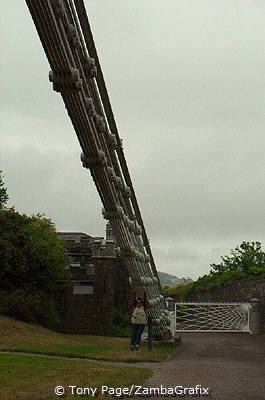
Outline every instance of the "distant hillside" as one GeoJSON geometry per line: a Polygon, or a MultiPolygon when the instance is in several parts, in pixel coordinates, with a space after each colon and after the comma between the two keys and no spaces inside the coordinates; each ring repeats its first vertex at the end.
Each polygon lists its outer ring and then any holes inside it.
{"type": "Polygon", "coordinates": [[[178,278],[178,277],[167,273],[158,271],[159,278],[162,286],[164,286],[175,287],[180,285],[187,284],[193,281],[191,278],[187,277],[178,278]]]}

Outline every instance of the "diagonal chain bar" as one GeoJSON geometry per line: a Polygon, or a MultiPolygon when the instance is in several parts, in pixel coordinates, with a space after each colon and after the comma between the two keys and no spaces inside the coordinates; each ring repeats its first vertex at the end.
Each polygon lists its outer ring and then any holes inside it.
{"type": "MultiPolygon", "coordinates": [[[[98,70],[96,78],[97,83],[106,114],[106,115],[111,132],[115,135],[118,143],[121,143],[118,132],[118,129],[114,117],[105,82],[99,61],[98,56],[90,26],[87,16],[83,0],[74,0],[81,27],[83,32],[84,38],[88,51],[95,60],[98,70]]],[[[137,220],[142,229],[142,236],[144,241],[144,245],[150,258],[150,262],[154,275],[158,278],[159,286],[160,284],[158,275],[146,232],[132,183],[122,146],[118,146],[117,150],[117,154],[126,183],[131,191],[131,200],[137,220]]]]}
{"type": "Polygon", "coordinates": [[[149,302],[147,313],[154,323],[154,334],[161,337],[168,332],[168,313],[154,262],[137,201],[122,148],[122,144],[114,118],[103,75],[90,28],[83,1],[79,0],[25,0],[28,6],[45,52],[51,67],[49,78],[55,91],[60,93],[82,149],[81,160],[84,167],[89,169],[103,205],[103,217],[110,221],[119,246],[121,256],[125,258],[128,271],[132,283],[142,297],[145,291],[149,302]]]}

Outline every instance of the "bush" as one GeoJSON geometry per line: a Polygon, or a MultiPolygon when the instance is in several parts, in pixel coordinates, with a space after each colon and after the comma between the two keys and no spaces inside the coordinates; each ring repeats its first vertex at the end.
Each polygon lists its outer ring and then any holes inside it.
{"type": "Polygon", "coordinates": [[[125,313],[117,309],[114,309],[113,314],[113,325],[112,329],[111,336],[118,337],[130,337],[131,335],[131,316],[129,312],[125,313]]]}
{"type": "Polygon", "coordinates": [[[170,287],[166,288],[163,288],[163,292],[165,296],[172,296],[177,297],[177,300],[181,302],[183,302],[188,295],[192,290],[192,287],[193,283],[190,283],[186,285],[180,285],[174,288],[170,287]]]}
{"type": "Polygon", "coordinates": [[[18,289],[11,293],[7,293],[1,289],[0,294],[0,314],[8,316],[31,323],[39,323],[48,327],[52,328],[57,321],[57,315],[54,310],[54,306],[51,299],[47,295],[46,293],[29,293],[23,289],[18,289]]]}

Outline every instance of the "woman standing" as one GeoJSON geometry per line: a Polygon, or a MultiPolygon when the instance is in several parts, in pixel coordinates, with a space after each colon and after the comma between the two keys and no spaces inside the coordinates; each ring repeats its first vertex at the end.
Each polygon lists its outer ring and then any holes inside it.
{"type": "Polygon", "coordinates": [[[147,319],[145,310],[147,305],[146,292],[144,294],[144,301],[142,298],[136,297],[136,294],[134,294],[134,309],[133,314],[131,319],[132,325],[132,334],[130,347],[131,351],[138,350],[141,342],[141,336],[147,322],[147,319]]]}

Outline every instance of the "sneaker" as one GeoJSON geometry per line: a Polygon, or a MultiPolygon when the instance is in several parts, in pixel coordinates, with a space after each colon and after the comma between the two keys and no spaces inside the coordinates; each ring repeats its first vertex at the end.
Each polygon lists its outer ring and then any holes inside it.
{"type": "Polygon", "coordinates": [[[135,345],[135,350],[137,351],[139,349],[139,345],[135,345]]]}
{"type": "Polygon", "coordinates": [[[135,346],[131,345],[130,346],[131,351],[134,351],[134,347],[135,346]]]}

